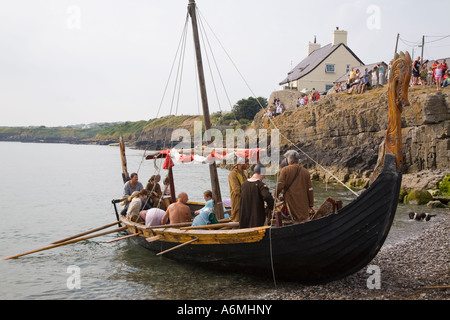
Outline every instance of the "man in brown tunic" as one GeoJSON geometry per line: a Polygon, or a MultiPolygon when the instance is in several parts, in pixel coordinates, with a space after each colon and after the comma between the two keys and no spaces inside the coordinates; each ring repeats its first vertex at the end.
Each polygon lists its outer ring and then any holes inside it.
{"type": "Polygon", "coordinates": [[[244,228],[263,226],[266,220],[266,211],[263,203],[266,202],[268,211],[271,212],[274,205],[274,200],[266,184],[261,181],[265,178],[264,171],[264,166],[259,163],[254,168],[254,175],[246,181],[243,182],[241,187],[239,227],[244,228]]]}
{"type": "Polygon", "coordinates": [[[299,154],[294,150],[290,150],[284,155],[287,159],[288,165],[281,169],[277,185],[275,191],[275,197],[278,198],[279,193],[283,193],[284,200],[288,210],[295,222],[303,222],[309,220],[309,215],[314,213],[314,196],[312,184],[310,177],[309,171],[301,166],[299,163],[299,154]]]}
{"type": "Polygon", "coordinates": [[[248,166],[248,162],[243,163],[235,165],[231,171],[228,177],[229,186],[231,202],[231,215],[230,219],[235,222],[239,222],[239,208],[241,192],[241,187],[242,183],[248,179],[247,171],[246,170],[248,166]]]}

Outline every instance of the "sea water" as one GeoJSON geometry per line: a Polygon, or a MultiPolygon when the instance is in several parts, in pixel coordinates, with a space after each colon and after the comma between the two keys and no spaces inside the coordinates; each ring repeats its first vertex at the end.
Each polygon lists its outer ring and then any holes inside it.
{"type": "MultiPolygon", "coordinates": [[[[107,243],[106,241],[121,236],[114,233],[9,260],[0,260],[0,299],[257,299],[275,290],[273,281],[230,273],[208,270],[176,262],[160,257],[136,244],[130,239],[107,243]]],[[[123,189],[122,172],[119,148],[111,146],[0,142],[0,191],[2,203],[0,211],[0,258],[48,246],[55,241],[103,225],[114,222],[116,218],[111,200],[121,198],[123,189]]],[[[211,188],[208,165],[192,164],[174,166],[176,192],[186,191],[191,201],[203,201],[203,192],[211,188]]],[[[140,181],[145,185],[152,174],[159,173],[163,178],[167,171],[162,169],[162,161],[144,160],[149,151],[127,149],[128,172],[138,172],[140,181]]],[[[404,205],[399,207],[391,232],[385,245],[391,245],[405,239],[427,225],[418,223],[414,224],[407,216],[407,211],[424,209],[404,205]]],[[[314,183],[317,207],[329,196],[347,203],[355,197],[342,186],[332,184],[324,185],[314,183]]],[[[227,177],[229,170],[217,168],[223,197],[229,197],[227,177]]],[[[276,181],[268,177],[266,182],[272,191],[276,181]]]]}

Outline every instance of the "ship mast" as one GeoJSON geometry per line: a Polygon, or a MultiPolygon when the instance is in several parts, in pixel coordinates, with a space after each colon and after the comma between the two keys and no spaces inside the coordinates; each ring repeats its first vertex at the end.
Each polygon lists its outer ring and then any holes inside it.
{"type": "MultiPolygon", "coordinates": [[[[191,17],[192,21],[193,33],[198,73],[202,104],[204,119],[205,129],[207,133],[207,142],[211,143],[211,136],[209,130],[211,126],[207,95],[205,81],[202,59],[199,37],[196,13],[196,5],[195,0],[189,0],[188,11],[191,17]]],[[[210,171],[212,194],[213,192],[214,211],[218,219],[223,219],[224,217],[222,199],[217,171],[217,167],[215,162],[212,162],[209,166],[210,171]]]]}

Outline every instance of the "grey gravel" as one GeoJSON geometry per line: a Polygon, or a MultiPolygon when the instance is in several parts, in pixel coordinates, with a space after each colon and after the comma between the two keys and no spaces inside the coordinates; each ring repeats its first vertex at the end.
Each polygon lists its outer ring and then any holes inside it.
{"type": "Polygon", "coordinates": [[[450,300],[450,288],[440,289],[434,287],[450,285],[450,214],[441,214],[438,221],[429,224],[426,229],[404,241],[390,246],[383,247],[370,264],[358,272],[341,280],[315,286],[306,286],[284,282],[278,282],[276,290],[259,297],[260,299],[281,300],[450,300]],[[374,287],[376,275],[369,266],[374,269],[379,268],[379,288],[374,287]]]}

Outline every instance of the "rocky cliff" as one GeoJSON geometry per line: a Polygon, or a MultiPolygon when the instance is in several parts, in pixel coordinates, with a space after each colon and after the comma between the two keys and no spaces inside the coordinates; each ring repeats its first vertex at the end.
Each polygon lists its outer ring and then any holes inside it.
{"type": "MultiPolygon", "coordinates": [[[[286,90],[273,92],[269,101],[279,98],[285,106],[285,112],[274,119],[273,123],[260,112],[255,118],[253,125],[255,129],[263,128],[268,129],[279,128],[281,135],[281,149],[284,151],[296,146],[343,181],[355,185],[362,185],[366,184],[377,160],[378,147],[386,135],[388,112],[387,87],[380,87],[361,94],[336,93],[323,96],[319,101],[297,108],[296,103],[298,92],[286,90]]],[[[407,188],[412,188],[416,184],[421,183],[423,188],[435,188],[435,184],[450,170],[450,99],[447,89],[438,93],[433,87],[412,87],[409,92],[410,105],[402,113],[402,127],[405,183],[407,188]]],[[[305,156],[302,164],[309,168],[315,178],[327,181],[330,177],[311,160],[305,156]]]]}

